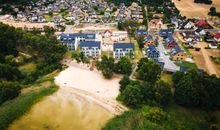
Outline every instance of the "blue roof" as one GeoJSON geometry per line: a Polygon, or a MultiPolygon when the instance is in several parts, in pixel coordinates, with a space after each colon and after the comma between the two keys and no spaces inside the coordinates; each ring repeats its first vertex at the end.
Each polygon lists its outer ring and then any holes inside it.
{"type": "Polygon", "coordinates": [[[175,39],[171,36],[167,38],[166,37],[166,42],[169,43],[175,41],[175,39]]]}
{"type": "Polygon", "coordinates": [[[145,39],[145,42],[148,42],[150,40],[156,41],[156,38],[149,34],[145,39]]]}
{"type": "Polygon", "coordinates": [[[156,47],[150,44],[147,48],[147,50],[152,51],[157,51],[156,47]]]}
{"type": "Polygon", "coordinates": [[[139,29],[135,31],[135,34],[142,35],[147,35],[148,33],[148,31],[146,30],[139,30],[139,29]]]}
{"type": "Polygon", "coordinates": [[[181,72],[185,72],[189,70],[190,68],[191,67],[181,66],[180,65],[180,70],[181,72]]]}
{"type": "Polygon", "coordinates": [[[113,46],[114,51],[116,51],[116,49],[123,49],[121,50],[126,51],[127,48],[132,48],[134,51],[134,43],[114,43],[113,46]]]}
{"type": "Polygon", "coordinates": [[[92,33],[75,33],[67,34],[63,33],[59,35],[61,40],[66,39],[72,40],[73,38],[75,40],[76,37],[82,37],[86,39],[95,39],[96,38],[96,34],[92,33]]]}
{"type": "Polygon", "coordinates": [[[172,55],[175,55],[179,53],[179,52],[183,52],[183,51],[177,44],[172,50],[172,55]]]}
{"type": "Polygon", "coordinates": [[[162,29],[159,31],[159,35],[162,37],[168,37],[173,35],[173,30],[171,29],[162,29]]]}
{"type": "Polygon", "coordinates": [[[90,49],[93,47],[98,47],[99,50],[100,48],[100,42],[94,41],[87,41],[85,42],[80,42],[80,49],[82,49],[82,47],[88,47],[90,49]]]}

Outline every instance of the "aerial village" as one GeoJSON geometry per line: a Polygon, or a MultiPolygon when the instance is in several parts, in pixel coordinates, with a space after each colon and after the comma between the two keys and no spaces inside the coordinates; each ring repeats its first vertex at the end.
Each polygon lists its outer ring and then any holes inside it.
{"type": "MultiPolygon", "coordinates": [[[[199,60],[197,52],[206,53],[202,55],[207,55],[207,50],[219,48],[220,36],[220,30],[219,32],[220,23],[218,20],[214,21],[209,21],[208,19],[200,18],[186,19],[188,18],[179,18],[174,14],[170,16],[168,21],[164,21],[164,15],[167,14],[160,13],[160,9],[163,10],[164,6],[158,7],[156,14],[153,7],[142,7],[137,2],[128,7],[123,2],[118,6],[97,0],[76,1],[66,0],[41,0],[26,7],[20,12],[18,8],[14,8],[17,13],[17,18],[10,15],[5,15],[0,17],[1,21],[9,21],[11,20],[19,22],[38,23],[43,23],[43,25],[51,25],[58,30],[57,37],[58,39],[68,46],[68,51],[81,51],[86,56],[93,59],[100,59],[102,55],[106,54],[115,58],[115,59],[119,59],[124,56],[128,56],[135,61],[143,57],[147,57],[161,64],[161,67],[170,72],[174,72],[179,70],[186,71],[189,67],[191,63],[197,65],[198,69],[210,72],[209,71],[207,65],[200,67],[201,61],[194,61],[199,60]],[[118,27],[121,21],[128,21],[131,20],[141,23],[145,23],[145,25],[141,25],[130,31],[127,29],[119,29],[118,27]],[[145,17],[149,15],[146,11],[154,14],[150,19],[145,17]]],[[[37,28],[43,31],[43,26],[31,26],[27,25],[21,27],[31,30],[37,28]]],[[[178,9],[170,3],[166,3],[169,11],[174,12],[178,9]]],[[[210,74],[219,74],[219,73],[211,71],[210,74]]]]}

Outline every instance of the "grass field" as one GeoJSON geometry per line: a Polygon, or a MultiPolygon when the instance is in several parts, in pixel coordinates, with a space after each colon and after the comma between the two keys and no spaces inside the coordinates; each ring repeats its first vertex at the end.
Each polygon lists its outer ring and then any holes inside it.
{"type": "Polygon", "coordinates": [[[180,63],[175,63],[176,65],[181,66],[188,67],[193,69],[197,69],[197,65],[194,63],[187,62],[184,62],[180,63]]]}

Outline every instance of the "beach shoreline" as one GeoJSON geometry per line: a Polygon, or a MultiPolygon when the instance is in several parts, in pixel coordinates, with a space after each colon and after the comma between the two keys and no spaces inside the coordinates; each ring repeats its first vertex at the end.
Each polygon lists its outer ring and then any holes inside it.
{"type": "Polygon", "coordinates": [[[80,64],[76,64],[78,63],[71,61],[67,61],[69,62],[64,63],[69,67],[63,71],[56,77],[55,78],[55,83],[59,86],[61,91],[65,91],[69,92],[73,94],[92,101],[98,105],[109,111],[111,114],[115,115],[119,115],[128,110],[128,109],[116,100],[116,98],[119,93],[119,85],[118,83],[122,77],[123,76],[117,75],[115,75],[112,80],[107,80],[102,77],[101,73],[96,70],[91,71],[87,65],[80,64]]]}

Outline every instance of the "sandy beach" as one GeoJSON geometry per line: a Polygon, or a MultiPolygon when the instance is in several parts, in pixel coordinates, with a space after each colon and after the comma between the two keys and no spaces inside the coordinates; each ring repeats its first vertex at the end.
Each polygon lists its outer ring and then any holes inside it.
{"type": "Polygon", "coordinates": [[[104,79],[101,73],[96,70],[90,71],[87,65],[79,64],[78,64],[74,62],[68,62],[68,68],[60,73],[56,78],[55,76],[55,83],[60,86],[60,89],[66,90],[74,94],[79,96],[83,96],[83,97],[93,101],[99,105],[110,111],[113,114],[117,115],[127,110],[127,108],[126,108],[117,101],[116,102],[116,98],[119,93],[119,82],[122,77],[121,75],[116,75],[110,80],[104,79]]]}

